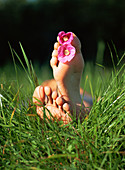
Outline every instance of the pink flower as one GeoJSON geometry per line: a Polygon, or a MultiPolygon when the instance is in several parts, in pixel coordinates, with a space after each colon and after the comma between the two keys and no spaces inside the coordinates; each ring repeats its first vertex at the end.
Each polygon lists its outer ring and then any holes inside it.
{"type": "Polygon", "coordinates": [[[70,61],[74,58],[76,51],[74,47],[70,44],[65,44],[61,46],[59,46],[58,51],[58,60],[63,63],[69,62],[70,61]]]}
{"type": "Polygon", "coordinates": [[[59,43],[63,45],[64,44],[70,44],[72,41],[74,37],[73,38],[73,33],[71,32],[66,33],[63,31],[61,31],[61,33],[60,31],[58,35],[59,39],[59,43]]]}

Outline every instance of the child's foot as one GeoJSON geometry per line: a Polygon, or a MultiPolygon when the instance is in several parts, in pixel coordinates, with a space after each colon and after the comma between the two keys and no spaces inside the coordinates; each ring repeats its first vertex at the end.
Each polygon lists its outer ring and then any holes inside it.
{"type": "Polygon", "coordinates": [[[58,96],[57,92],[55,91],[52,92],[52,89],[50,87],[46,86],[47,87],[38,86],[35,90],[33,96],[33,103],[37,104],[36,105],[37,114],[43,119],[44,117],[44,113],[45,113],[47,118],[50,119],[54,120],[54,118],[59,121],[63,121],[63,124],[67,124],[72,121],[72,120],[69,115],[70,109],[70,105],[68,103],[64,102],[63,98],[58,96]]]}
{"type": "Polygon", "coordinates": [[[62,63],[58,61],[58,47],[61,45],[57,42],[54,46],[54,49],[50,63],[53,70],[54,79],[55,79],[57,84],[60,95],[64,98],[66,102],[70,103],[71,107],[72,105],[72,110],[75,108],[77,116],[78,117],[80,113],[80,109],[83,116],[83,118],[86,113],[86,111],[84,107],[83,103],[81,99],[80,92],[80,83],[81,77],[83,70],[84,66],[84,62],[83,57],[81,51],[81,44],[79,40],[76,36],[77,35],[73,34],[74,38],[71,44],[75,47],[76,51],[75,57],[69,62],[65,63],[62,63]]]}

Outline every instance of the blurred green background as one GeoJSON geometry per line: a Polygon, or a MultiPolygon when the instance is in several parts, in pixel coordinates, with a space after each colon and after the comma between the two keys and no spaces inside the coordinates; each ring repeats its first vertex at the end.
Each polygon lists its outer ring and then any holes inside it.
{"type": "Polygon", "coordinates": [[[49,61],[53,48],[53,44],[56,40],[57,33],[63,30],[66,32],[71,31],[75,33],[80,38],[82,45],[82,50],[85,61],[97,62],[102,64],[105,66],[111,66],[111,59],[110,54],[107,43],[111,46],[115,62],[117,57],[116,56],[114,48],[113,50],[112,41],[115,45],[119,56],[121,56],[125,50],[125,0],[0,0],[0,65],[4,65],[8,62],[12,62],[11,52],[9,48],[8,41],[9,41],[11,45],[19,55],[23,61],[23,56],[20,49],[19,42],[21,42],[26,53],[29,59],[33,62],[37,62],[41,65],[49,61]]]}

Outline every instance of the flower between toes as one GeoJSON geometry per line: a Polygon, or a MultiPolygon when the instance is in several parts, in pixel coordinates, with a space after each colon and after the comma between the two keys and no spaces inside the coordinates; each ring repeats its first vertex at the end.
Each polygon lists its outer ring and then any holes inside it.
{"type": "Polygon", "coordinates": [[[61,46],[59,46],[58,51],[58,60],[63,63],[69,62],[70,61],[74,58],[76,51],[74,47],[70,44],[65,44],[61,46]]]}
{"type": "Polygon", "coordinates": [[[66,33],[63,31],[61,31],[61,33],[60,31],[58,35],[59,39],[59,43],[63,45],[66,44],[70,44],[72,41],[74,37],[73,38],[73,33],[71,32],[66,33]]]}

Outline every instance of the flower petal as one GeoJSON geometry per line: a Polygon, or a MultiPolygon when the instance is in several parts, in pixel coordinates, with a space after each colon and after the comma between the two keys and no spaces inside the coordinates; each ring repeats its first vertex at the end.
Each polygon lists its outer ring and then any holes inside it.
{"type": "Polygon", "coordinates": [[[63,31],[61,31],[61,33],[60,31],[58,35],[59,39],[59,43],[63,45],[64,44],[70,44],[72,41],[74,37],[73,38],[73,33],[71,32],[66,33],[63,31]]]}
{"type": "Polygon", "coordinates": [[[68,62],[72,60],[74,57],[76,52],[75,47],[74,47],[70,44],[65,44],[61,46],[59,46],[58,51],[58,60],[63,63],[67,62],[68,60],[68,62]]]}

